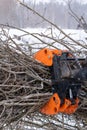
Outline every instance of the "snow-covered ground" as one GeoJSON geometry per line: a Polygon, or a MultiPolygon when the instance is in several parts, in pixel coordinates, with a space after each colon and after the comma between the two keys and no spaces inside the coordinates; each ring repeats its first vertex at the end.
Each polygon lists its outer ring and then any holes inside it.
{"type": "MultiPolygon", "coordinates": [[[[31,46],[35,49],[37,50],[37,48],[44,47],[48,45],[46,44],[52,45],[56,47],[61,49],[65,49],[67,47],[63,47],[65,46],[57,41],[60,41],[61,39],[64,40],[64,41],[67,46],[67,42],[66,44],[67,40],[75,49],[76,47],[78,51],[79,50],[82,48],[79,46],[75,45],[75,43],[71,41],[71,40],[66,37],[65,39],[65,37],[61,32],[56,29],[52,29],[48,28],[48,29],[43,28],[45,29],[41,28],[25,28],[27,29],[23,29],[20,31],[16,29],[10,29],[9,34],[17,43],[19,43],[31,46]],[[54,40],[51,38],[54,37],[54,40]]],[[[83,45],[84,43],[86,46],[87,38],[87,33],[84,32],[84,30],[67,29],[63,29],[64,32],[72,38],[78,42],[83,45]]]]}
{"type": "Polygon", "coordinates": [[[78,52],[82,51],[80,52],[86,51],[87,47],[87,33],[84,32],[84,30],[67,29],[63,29],[63,32],[73,39],[74,40],[72,40],[64,35],[63,33],[58,30],[54,28],[31,28],[15,29],[7,29],[3,28],[3,29],[4,30],[0,29],[1,36],[0,34],[0,39],[3,41],[5,41],[9,39],[10,38],[12,38],[16,43],[21,45],[25,52],[26,50],[27,54],[29,52],[33,53],[37,51],[39,50],[37,49],[44,47],[48,47],[48,46],[52,48],[53,47],[55,46],[56,47],[60,49],[65,49],[65,51],[68,47],[68,49],[72,49],[78,51],[78,52]],[[80,44],[75,43],[74,41],[80,42],[78,43],[80,44]],[[83,47],[86,46],[86,48],[83,47]],[[4,33],[5,35],[3,35],[4,33]],[[6,37],[4,36],[6,35],[6,37]]]}
{"type": "MultiPolygon", "coordinates": [[[[59,36],[61,39],[63,36],[64,35],[60,35],[60,31],[59,31],[55,29],[50,30],[48,27],[48,29],[42,28],[26,28],[21,30],[27,31],[25,32],[15,29],[10,29],[9,32],[10,36],[14,37],[15,36],[21,36],[24,35],[22,38],[22,42],[24,39],[24,42],[27,42],[35,40],[31,38],[33,37],[30,38],[29,35],[25,36],[24,33],[25,35],[28,31],[29,34],[32,33],[47,34],[51,33],[49,32],[52,31],[52,32],[55,36],[59,36]]],[[[79,41],[80,40],[85,40],[83,41],[87,40],[87,33],[84,32],[84,30],[80,30],[70,29],[63,29],[64,32],[74,39],[79,41]]],[[[16,38],[18,37],[15,37],[16,38]]]]}

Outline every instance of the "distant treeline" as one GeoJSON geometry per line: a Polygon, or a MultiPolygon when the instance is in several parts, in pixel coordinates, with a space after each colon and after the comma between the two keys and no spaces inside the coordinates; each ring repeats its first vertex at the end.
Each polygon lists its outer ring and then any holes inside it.
{"type": "MultiPolygon", "coordinates": [[[[32,12],[22,6],[18,4],[17,4],[16,0],[0,0],[0,23],[7,24],[19,27],[44,27],[48,26],[48,23],[43,21],[43,20],[32,12]]],[[[42,15],[48,19],[53,22],[57,25],[63,28],[77,28],[78,23],[75,20],[69,13],[68,5],[61,4],[57,2],[44,3],[40,2],[39,4],[32,3],[29,1],[28,0],[27,5],[31,7],[37,11],[42,15]]],[[[87,4],[81,4],[75,1],[71,4],[72,11],[73,10],[79,17],[82,16],[87,20],[87,4]]]]}

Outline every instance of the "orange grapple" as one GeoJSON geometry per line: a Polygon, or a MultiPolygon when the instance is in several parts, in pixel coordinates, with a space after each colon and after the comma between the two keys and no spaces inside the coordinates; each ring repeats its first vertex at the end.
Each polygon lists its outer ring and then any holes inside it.
{"type": "MultiPolygon", "coordinates": [[[[81,70],[81,66],[79,61],[81,60],[81,61],[85,59],[79,59],[78,62],[75,58],[69,51],[56,49],[51,49],[45,48],[40,50],[34,54],[34,59],[43,64],[49,67],[50,73],[52,76],[51,81],[52,79],[52,89],[53,93],[52,97],[50,97],[49,101],[41,107],[40,112],[47,115],[52,115],[56,114],[60,112],[67,114],[71,114],[75,112],[77,109],[79,104],[79,100],[77,96],[78,96],[78,90],[80,89],[81,85],[82,75],[81,70]]],[[[86,71],[87,73],[87,68],[86,71]]]]}

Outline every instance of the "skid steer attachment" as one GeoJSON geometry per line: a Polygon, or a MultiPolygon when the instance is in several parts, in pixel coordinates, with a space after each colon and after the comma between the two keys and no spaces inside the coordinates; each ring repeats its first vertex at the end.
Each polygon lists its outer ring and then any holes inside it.
{"type": "Polygon", "coordinates": [[[46,104],[44,104],[40,110],[41,113],[48,115],[52,115],[56,114],[60,112],[67,114],[71,114],[75,112],[77,109],[79,104],[78,93],[78,92],[81,87],[81,85],[85,82],[83,81],[87,81],[87,60],[83,58],[81,58],[77,59],[73,54],[68,51],[64,50],[54,49],[51,49],[45,48],[35,53],[34,58],[36,60],[42,64],[43,64],[49,67],[50,75],[51,73],[52,89],[53,94],[52,96],[46,104]]]}

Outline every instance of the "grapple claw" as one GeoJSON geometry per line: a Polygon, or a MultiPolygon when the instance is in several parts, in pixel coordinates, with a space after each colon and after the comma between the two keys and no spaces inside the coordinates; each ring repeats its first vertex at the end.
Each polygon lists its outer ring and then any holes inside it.
{"type": "Polygon", "coordinates": [[[62,105],[59,110],[59,112],[65,113],[65,110],[71,105],[71,101],[67,99],[65,99],[64,103],[62,105]]]}
{"type": "Polygon", "coordinates": [[[44,49],[42,49],[35,53],[34,58],[34,59],[43,64],[49,67],[49,71],[51,75],[52,86],[52,90],[54,94],[53,95],[49,100],[40,110],[41,113],[48,115],[52,115],[56,114],[60,112],[67,114],[72,114],[77,110],[79,103],[79,99],[77,98],[78,92],[81,87],[81,85],[85,82],[83,81],[87,81],[87,67],[85,63],[85,59],[81,58],[77,59],[72,53],[66,50],[54,49],[42,48],[44,49]],[[72,101],[76,101],[74,103],[74,105],[72,101]]]}
{"type": "Polygon", "coordinates": [[[56,54],[61,55],[62,54],[62,50],[53,49],[49,50],[48,48],[46,48],[39,50],[36,54],[35,52],[34,58],[38,61],[42,63],[47,66],[52,66],[53,62],[53,55],[56,54]]]}
{"type": "Polygon", "coordinates": [[[80,99],[76,98],[75,103],[74,105],[71,105],[65,109],[64,113],[68,114],[72,114],[75,113],[76,109],[77,110],[79,102],[79,100],[80,99]]]}
{"type": "Polygon", "coordinates": [[[59,111],[60,103],[60,99],[57,93],[53,94],[53,95],[49,100],[40,110],[41,113],[48,115],[53,115],[58,113],[59,111]]]}

